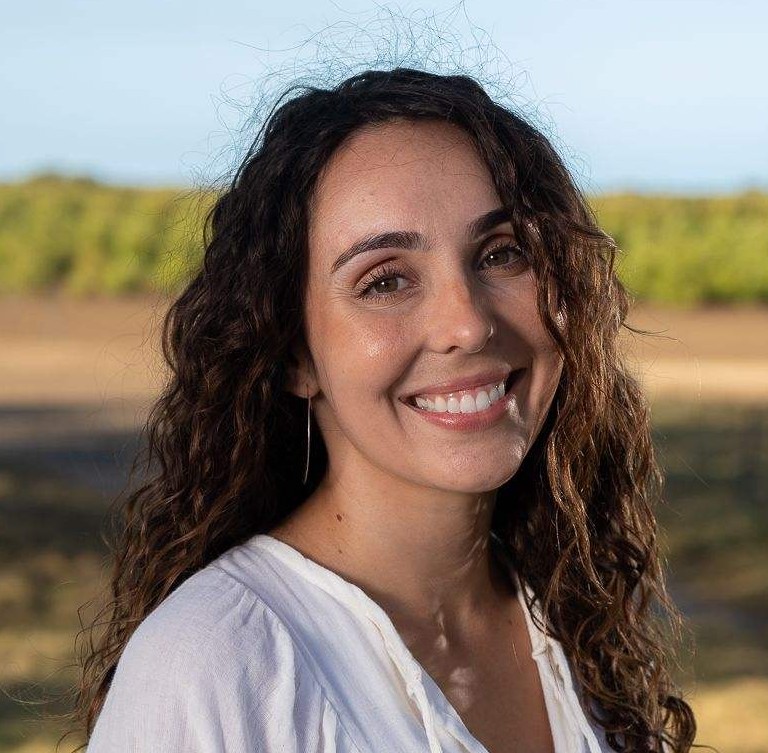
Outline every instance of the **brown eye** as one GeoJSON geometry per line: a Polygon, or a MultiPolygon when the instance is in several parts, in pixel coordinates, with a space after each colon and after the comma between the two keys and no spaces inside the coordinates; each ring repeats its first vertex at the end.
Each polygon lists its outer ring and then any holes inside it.
{"type": "Polygon", "coordinates": [[[376,293],[382,294],[395,293],[398,289],[397,280],[400,278],[395,276],[389,276],[391,277],[381,278],[372,285],[371,288],[376,293]],[[388,284],[390,289],[384,289],[388,284]]]}
{"type": "Polygon", "coordinates": [[[357,297],[363,299],[369,298],[376,299],[386,299],[397,295],[402,291],[398,284],[398,280],[405,279],[402,271],[392,264],[388,264],[375,272],[362,283],[362,287],[357,297]],[[386,288],[388,284],[390,289],[382,289],[382,285],[386,288]]]}
{"type": "Polygon", "coordinates": [[[502,261],[494,261],[489,265],[492,267],[504,266],[526,260],[520,247],[510,243],[504,243],[492,247],[486,254],[483,260],[483,263],[490,259],[499,259],[502,261]]]}

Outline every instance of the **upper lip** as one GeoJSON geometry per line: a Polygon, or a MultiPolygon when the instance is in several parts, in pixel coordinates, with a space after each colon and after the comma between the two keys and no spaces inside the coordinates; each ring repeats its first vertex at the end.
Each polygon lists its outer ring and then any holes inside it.
{"type": "Polygon", "coordinates": [[[453,379],[426,385],[406,395],[402,399],[408,399],[421,394],[437,394],[454,392],[490,384],[496,384],[505,380],[514,369],[509,367],[499,367],[470,375],[453,379]]]}

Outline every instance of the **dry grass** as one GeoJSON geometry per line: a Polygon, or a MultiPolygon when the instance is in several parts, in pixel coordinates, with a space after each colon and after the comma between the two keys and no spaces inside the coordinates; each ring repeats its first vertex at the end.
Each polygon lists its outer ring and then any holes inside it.
{"type": "Polygon", "coordinates": [[[691,695],[690,701],[696,714],[698,726],[697,743],[711,745],[717,748],[723,753],[766,753],[768,749],[768,678],[743,678],[721,683],[702,686],[691,695]]]}

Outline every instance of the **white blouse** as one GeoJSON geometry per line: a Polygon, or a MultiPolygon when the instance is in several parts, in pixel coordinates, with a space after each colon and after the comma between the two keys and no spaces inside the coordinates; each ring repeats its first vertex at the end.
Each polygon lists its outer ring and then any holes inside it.
{"type": "MultiPolygon", "coordinates": [[[[260,534],[232,548],[185,581],[144,618],[125,646],[86,751],[90,753],[395,753],[488,753],[486,748],[474,738],[440,688],[409,651],[386,612],[361,589],[273,536],[260,534]]],[[[611,753],[602,729],[592,725],[583,711],[567,659],[559,642],[541,632],[534,624],[518,589],[544,694],[556,753],[611,753]]]]}

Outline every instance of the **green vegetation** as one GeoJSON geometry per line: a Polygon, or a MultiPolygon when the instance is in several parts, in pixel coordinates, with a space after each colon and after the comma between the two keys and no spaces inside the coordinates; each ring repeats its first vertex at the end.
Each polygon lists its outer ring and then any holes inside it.
{"type": "MultiPolygon", "coordinates": [[[[62,290],[72,294],[155,292],[174,293],[199,263],[202,251],[201,230],[204,215],[214,194],[191,191],[108,187],[87,179],[67,179],[55,176],[41,176],[23,183],[0,185],[0,293],[62,290]]],[[[599,220],[621,247],[617,271],[636,299],[684,305],[712,302],[768,302],[768,195],[753,191],[731,196],[691,198],[626,195],[603,195],[591,199],[599,220]]]]}
{"type": "Polygon", "coordinates": [[[66,179],[55,176],[42,176],[24,183],[0,185],[0,293],[62,290],[73,295],[134,293],[152,291],[171,292],[178,288],[200,261],[202,219],[213,197],[198,192],[152,189],[108,187],[87,179],[66,179]]]}
{"type": "Polygon", "coordinates": [[[638,300],[675,304],[752,302],[768,302],[768,195],[752,191],[730,196],[693,198],[627,195],[597,196],[591,201],[602,226],[614,239],[622,252],[619,256],[617,272],[638,300]]]}

